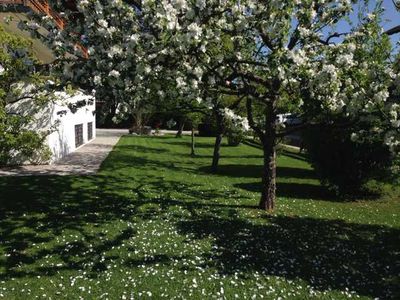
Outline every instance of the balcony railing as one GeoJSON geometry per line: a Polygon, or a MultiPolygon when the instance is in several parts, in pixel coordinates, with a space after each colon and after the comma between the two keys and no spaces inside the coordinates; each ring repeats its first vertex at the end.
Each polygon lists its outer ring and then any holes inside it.
{"type": "Polygon", "coordinates": [[[64,19],[56,12],[50,7],[47,1],[41,0],[31,0],[27,1],[23,1],[25,2],[24,4],[29,7],[34,11],[38,13],[42,13],[45,14],[53,19],[59,29],[64,29],[65,25],[64,19]]]}
{"type": "MultiPolygon", "coordinates": [[[[46,15],[50,17],[55,23],[58,28],[62,30],[65,28],[65,21],[60,14],[53,10],[50,6],[46,0],[0,0],[0,4],[23,5],[30,8],[33,11],[37,13],[41,13],[46,15]]],[[[82,51],[84,57],[86,58],[88,57],[88,53],[87,49],[83,46],[77,42],[76,47],[82,51]]]]}

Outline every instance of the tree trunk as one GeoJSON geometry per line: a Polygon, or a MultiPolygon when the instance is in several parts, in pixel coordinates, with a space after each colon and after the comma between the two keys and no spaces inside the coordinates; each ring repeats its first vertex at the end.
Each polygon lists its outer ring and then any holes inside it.
{"type": "Polygon", "coordinates": [[[185,122],[185,118],[183,117],[181,117],[179,122],[178,129],[176,136],[176,138],[180,138],[182,137],[182,133],[184,128],[185,122]]]}
{"type": "Polygon", "coordinates": [[[215,142],[213,155],[212,166],[212,172],[216,172],[218,169],[219,160],[220,156],[220,151],[222,140],[223,135],[221,133],[217,135],[215,142]]]}
{"type": "Polygon", "coordinates": [[[265,121],[266,119],[264,139],[262,139],[264,160],[262,179],[262,193],[259,205],[260,208],[264,210],[271,211],[275,208],[276,192],[276,112],[273,102],[267,105],[265,113],[265,121]]]}
{"type": "Polygon", "coordinates": [[[275,208],[276,192],[276,147],[272,142],[268,142],[263,145],[264,158],[264,162],[262,178],[262,192],[259,207],[264,210],[271,211],[275,208]]]}
{"type": "Polygon", "coordinates": [[[114,127],[113,116],[114,118],[115,114],[109,113],[108,112],[104,120],[103,126],[106,128],[110,128],[114,127]]]}
{"type": "Polygon", "coordinates": [[[143,128],[142,117],[141,113],[137,112],[135,115],[133,123],[133,127],[135,127],[139,129],[143,128]]]}
{"type": "Polygon", "coordinates": [[[191,132],[191,156],[195,156],[195,138],[194,127],[192,127],[191,132]]]}
{"type": "Polygon", "coordinates": [[[113,119],[116,115],[116,111],[117,107],[116,105],[111,105],[107,111],[105,117],[103,126],[106,128],[111,128],[115,126],[113,119]]]}
{"type": "Polygon", "coordinates": [[[212,165],[211,170],[212,168],[212,172],[216,172],[218,169],[219,160],[220,156],[220,151],[223,135],[224,128],[223,121],[223,117],[219,111],[218,109],[215,111],[217,123],[217,134],[215,142],[213,156],[212,165]]]}

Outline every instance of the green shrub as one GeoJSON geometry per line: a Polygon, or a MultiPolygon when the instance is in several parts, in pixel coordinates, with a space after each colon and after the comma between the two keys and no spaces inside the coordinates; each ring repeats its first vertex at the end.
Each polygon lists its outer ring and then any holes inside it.
{"type": "Polygon", "coordinates": [[[230,130],[227,133],[227,137],[228,145],[231,146],[237,146],[242,142],[244,138],[244,134],[240,131],[236,131],[230,130]]]}
{"type": "Polygon", "coordinates": [[[10,165],[21,164],[25,162],[29,162],[34,164],[45,163],[50,159],[51,155],[50,149],[44,145],[45,135],[36,132],[32,130],[26,129],[26,126],[29,121],[28,119],[17,115],[12,115],[0,114],[0,165],[10,165]]]}
{"type": "Polygon", "coordinates": [[[328,126],[308,130],[303,133],[304,143],[312,163],[323,184],[327,185],[339,195],[347,196],[372,195],[381,194],[384,190],[384,183],[393,180],[391,170],[394,164],[393,154],[390,151],[379,138],[371,139],[362,142],[353,142],[350,137],[354,128],[337,128],[328,126]]]}

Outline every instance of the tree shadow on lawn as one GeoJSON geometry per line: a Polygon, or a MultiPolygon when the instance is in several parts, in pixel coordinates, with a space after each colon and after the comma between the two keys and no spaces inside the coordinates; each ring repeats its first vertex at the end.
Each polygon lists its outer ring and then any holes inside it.
{"type": "MultiPolygon", "coordinates": [[[[395,298],[399,294],[398,275],[400,271],[399,259],[397,253],[400,242],[400,230],[384,226],[355,224],[337,220],[328,220],[303,217],[273,216],[264,215],[265,223],[258,219],[257,223],[238,217],[238,211],[252,206],[233,204],[242,197],[227,191],[207,190],[199,190],[200,185],[185,184],[154,177],[150,181],[135,187],[134,192],[138,195],[137,206],[143,206],[154,203],[159,209],[150,209],[141,218],[158,219],[168,215],[176,222],[179,234],[190,236],[194,239],[211,239],[214,245],[202,255],[207,264],[201,264],[201,268],[216,268],[222,275],[231,275],[239,271],[244,277],[257,271],[265,275],[279,276],[290,280],[301,279],[314,288],[323,291],[331,289],[343,290],[347,288],[362,295],[374,297],[395,298]],[[231,199],[233,203],[213,201],[217,198],[231,199]],[[158,188],[158,196],[146,193],[158,188]],[[168,191],[176,191],[180,196],[173,195],[168,191]],[[182,209],[190,213],[182,214],[182,209]]],[[[183,260],[185,257],[157,255],[153,259],[129,261],[128,266],[151,265],[155,263],[170,264],[175,260],[183,260]]]]}
{"type": "MultiPolygon", "coordinates": [[[[257,178],[261,178],[263,171],[263,166],[259,165],[240,164],[236,165],[219,165],[217,172],[213,173],[210,166],[204,166],[199,168],[199,171],[205,173],[233,177],[242,177],[257,178]]],[[[314,179],[317,179],[315,172],[313,170],[300,168],[284,167],[277,166],[277,177],[288,178],[314,179]]]]}
{"type": "Polygon", "coordinates": [[[122,151],[129,151],[140,152],[146,154],[161,154],[170,152],[170,150],[163,148],[157,148],[139,145],[118,145],[118,149],[122,151]]]}
{"type": "MultiPolygon", "coordinates": [[[[118,234],[102,238],[102,226],[110,222],[125,220],[130,220],[132,207],[130,199],[122,197],[118,192],[118,187],[123,188],[123,182],[112,182],[112,179],[99,176],[76,177],[68,176],[42,176],[36,177],[16,177],[0,178],[0,188],[2,192],[0,205],[0,248],[9,255],[0,261],[0,265],[6,270],[0,274],[0,280],[6,280],[12,277],[51,276],[62,270],[79,270],[84,269],[90,273],[96,274],[99,269],[99,259],[104,252],[110,250],[135,234],[134,230],[129,227],[120,230],[118,234]],[[62,266],[52,266],[48,264],[44,267],[36,265],[38,261],[53,256],[62,260],[62,266]],[[80,240],[66,241],[59,241],[60,236],[67,232],[80,236],[80,240]],[[38,249],[33,246],[42,243],[48,246],[38,249]]],[[[105,257],[101,265],[107,263],[113,257],[105,257]]]]}
{"type": "Polygon", "coordinates": [[[133,194],[136,195],[136,203],[141,206],[147,203],[158,204],[161,211],[166,211],[172,206],[181,206],[189,210],[192,214],[196,214],[196,209],[205,209],[210,210],[214,209],[243,208],[256,208],[256,205],[248,205],[244,203],[247,199],[241,194],[234,190],[218,190],[207,187],[201,184],[185,183],[178,181],[168,180],[167,179],[148,176],[138,181],[143,183],[136,185],[132,190],[133,194]]]}
{"type": "MultiPolygon", "coordinates": [[[[154,177],[152,180],[134,188],[134,192],[138,195],[137,205],[156,204],[159,209],[149,211],[148,218],[159,218],[166,215],[172,216],[180,234],[198,239],[212,239],[214,246],[202,254],[206,264],[201,268],[217,268],[221,274],[230,275],[239,272],[246,276],[257,271],[265,275],[277,276],[292,280],[301,279],[314,288],[323,291],[333,289],[342,290],[346,288],[366,296],[396,299],[399,294],[398,275],[400,271],[400,264],[398,254],[398,244],[400,244],[400,230],[384,226],[356,224],[337,220],[328,220],[303,217],[275,216],[261,216],[266,221],[254,223],[239,217],[238,211],[251,206],[233,204],[236,200],[240,200],[242,196],[227,191],[199,190],[200,185],[185,184],[154,177]],[[171,214],[171,208],[180,207],[191,214],[183,214],[178,210],[171,214]],[[147,189],[152,190],[158,188],[159,195],[146,195],[147,189]],[[232,200],[232,204],[212,200],[225,197],[232,200]],[[171,195],[168,191],[176,191],[180,196],[171,195]]],[[[133,265],[150,265],[156,263],[170,264],[172,260],[185,259],[183,257],[161,255],[145,261],[135,260],[128,264],[133,265]]]]}
{"type": "Polygon", "coordinates": [[[292,152],[282,149],[278,151],[278,154],[284,156],[292,158],[303,161],[309,161],[309,160],[306,154],[300,153],[296,153],[292,152]]]}
{"type": "Polygon", "coordinates": [[[390,299],[398,299],[399,291],[398,277],[400,270],[398,247],[400,243],[400,230],[381,226],[353,224],[337,220],[327,220],[297,217],[277,216],[266,217],[269,224],[262,225],[254,224],[242,219],[229,219],[216,215],[208,214],[180,221],[177,226],[182,234],[194,234],[195,239],[200,239],[212,237],[216,247],[212,247],[209,253],[203,253],[210,267],[215,267],[223,274],[233,274],[240,271],[244,271],[251,274],[257,271],[265,275],[279,276],[288,279],[303,279],[311,286],[320,290],[336,289],[341,290],[347,288],[362,295],[390,299]]]}
{"type": "MultiPolygon", "coordinates": [[[[321,200],[335,202],[344,202],[344,200],[339,198],[325,187],[320,185],[304,183],[284,182],[277,182],[277,197],[280,197],[296,199],[321,200]]],[[[261,193],[261,182],[255,182],[251,183],[241,183],[232,185],[237,188],[257,193],[261,193]]]]}
{"type": "MultiPolygon", "coordinates": [[[[190,141],[182,141],[178,139],[174,141],[162,141],[163,145],[164,144],[175,146],[189,146],[190,148],[190,141]]],[[[214,143],[197,141],[195,143],[195,148],[199,148],[212,149],[214,148],[214,143]]],[[[228,145],[223,143],[222,143],[221,147],[228,147],[228,145]]]]}
{"type": "MultiPolygon", "coordinates": [[[[235,158],[242,159],[249,159],[256,158],[261,160],[264,157],[261,155],[232,155],[228,154],[226,155],[222,154],[221,156],[220,154],[220,159],[226,159],[224,158],[231,159],[235,158]]],[[[179,155],[192,158],[208,158],[210,159],[210,163],[211,165],[211,160],[213,157],[213,155],[211,154],[207,155],[201,154],[195,154],[194,157],[190,154],[190,145],[188,145],[188,149],[189,149],[188,153],[183,154],[179,154],[179,155]]]]}
{"type": "Polygon", "coordinates": [[[0,207],[0,227],[1,247],[4,253],[10,253],[0,263],[5,271],[0,274],[0,280],[7,280],[13,277],[54,276],[61,270],[85,270],[92,277],[98,276],[107,270],[107,265],[118,262],[130,268],[156,263],[168,265],[173,261],[184,257],[159,253],[150,258],[122,260],[123,253],[104,254],[135,236],[135,223],[152,219],[162,220],[167,218],[176,225],[179,233],[185,236],[189,234],[196,239],[213,238],[214,248],[194,255],[203,255],[206,260],[206,267],[217,268],[221,274],[231,274],[238,270],[245,276],[258,271],[265,275],[281,276],[287,279],[302,279],[312,286],[321,290],[349,288],[363,295],[374,297],[395,298],[399,287],[395,277],[399,274],[398,247],[400,234],[399,230],[383,226],[351,224],[342,221],[280,216],[264,216],[266,221],[258,219],[256,224],[239,217],[240,210],[253,207],[245,204],[243,196],[232,190],[212,189],[199,183],[186,183],[148,175],[123,178],[102,175],[83,177],[46,177],[0,178],[0,187],[4,192],[0,207]],[[133,227],[120,228],[110,237],[102,233],[109,223],[114,221],[119,224],[124,220],[133,227]],[[54,255],[62,262],[62,266],[52,265],[41,266],[38,262],[54,255]],[[79,240],[55,242],[65,231],[79,235],[79,240]],[[34,248],[33,243],[46,243],[48,247],[34,248]],[[18,232],[22,228],[29,228],[26,232],[18,232]]]}
{"type": "Polygon", "coordinates": [[[141,153],[130,152],[129,154],[125,152],[119,152],[111,156],[109,160],[104,161],[102,165],[102,169],[105,169],[109,172],[115,172],[122,171],[126,169],[130,169],[131,170],[135,169],[158,170],[162,172],[170,171],[189,172],[195,172],[196,170],[182,166],[182,160],[180,155],[171,155],[167,157],[162,157],[165,159],[161,161],[159,157],[155,159],[151,159],[151,155],[145,157],[146,153],[140,154],[141,153]],[[119,158],[116,160],[112,159],[114,155],[119,158]]]}
{"type": "MultiPolygon", "coordinates": [[[[278,180],[277,185],[277,196],[281,197],[297,199],[313,199],[337,202],[339,201],[343,202],[345,200],[339,198],[332,192],[328,190],[325,186],[319,184],[312,184],[303,182],[299,183],[295,181],[298,179],[313,180],[318,180],[318,178],[313,170],[300,168],[283,167],[277,166],[277,176],[278,180]],[[294,182],[279,182],[279,178],[292,178],[294,182]]],[[[216,175],[243,178],[261,178],[263,170],[262,165],[220,165],[216,173],[212,173],[210,166],[199,167],[199,171],[203,173],[216,175]]],[[[247,183],[239,183],[233,184],[234,187],[256,193],[261,193],[261,179],[257,182],[247,183]]]]}
{"type": "MultiPolygon", "coordinates": [[[[63,270],[84,270],[93,277],[106,270],[106,264],[119,257],[102,255],[135,235],[135,225],[138,220],[163,219],[162,213],[169,213],[169,208],[180,206],[194,213],[198,208],[217,209],[230,207],[224,204],[210,203],[215,199],[243,200],[236,192],[206,189],[200,184],[187,184],[177,181],[169,181],[149,175],[130,177],[121,177],[113,176],[116,172],[109,169],[107,174],[92,176],[50,176],[6,177],[0,178],[0,188],[2,192],[0,203],[0,251],[10,255],[0,259],[0,280],[7,280],[11,278],[42,276],[52,276],[63,270]],[[116,234],[109,236],[103,235],[103,230],[115,222],[119,224],[122,220],[133,227],[119,228],[116,234]],[[61,266],[51,265],[39,266],[39,262],[50,257],[56,257],[61,266]],[[72,234],[80,239],[60,240],[61,236],[72,234]],[[162,209],[152,209],[149,204],[157,204],[162,209]],[[36,245],[45,245],[36,249],[36,245]]],[[[181,219],[181,215],[174,213],[176,219],[181,219]]],[[[244,205],[232,205],[232,207],[247,207],[244,205]]]]}
{"type": "MultiPolygon", "coordinates": [[[[309,218],[265,215],[266,223],[257,224],[238,218],[238,209],[252,208],[252,206],[224,203],[212,200],[227,197],[233,201],[242,199],[240,195],[230,195],[228,191],[209,190],[203,191],[200,184],[188,184],[155,178],[133,188],[137,196],[136,205],[140,207],[155,203],[158,208],[142,211],[141,219],[158,219],[168,215],[176,222],[179,233],[185,236],[189,235],[197,239],[207,239],[211,237],[214,245],[209,251],[202,254],[207,264],[200,267],[217,268],[221,274],[230,275],[236,272],[249,275],[257,271],[265,275],[279,276],[288,279],[301,279],[311,286],[322,291],[330,289],[345,290],[346,287],[362,295],[395,299],[399,292],[399,285],[396,278],[400,269],[397,253],[397,245],[400,241],[400,230],[384,226],[354,224],[338,220],[329,220],[309,218]],[[190,213],[184,215],[177,207],[190,213]],[[159,194],[147,193],[156,189],[159,194]]],[[[129,262],[129,266],[142,265],[150,265],[156,263],[170,264],[172,260],[181,260],[185,257],[160,255],[148,260],[134,260],[129,262]]]]}

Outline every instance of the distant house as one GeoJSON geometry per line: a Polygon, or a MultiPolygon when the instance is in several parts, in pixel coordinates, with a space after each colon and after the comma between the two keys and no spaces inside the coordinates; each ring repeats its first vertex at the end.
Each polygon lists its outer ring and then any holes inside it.
{"type": "MultiPolygon", "coordinates": [[[[94,97],[78,92],[71,96],[63,92],[55,92],[57,100],[51,101],[40,108],[38,112],[34,111],[32,100],[25,100],[14,103],[7,106],[7,111],[25,115],[33,115],[33,121],[29,124],[29,129],[39,132],[49,133],[46,139],[46,144],[52,152],[51,163],[62,158],[92,140],[96,137],[95,108],[95,101],[94,97]]],[[[15,163],[23,164],[23,161],[16,161],[15,163]]]]}

